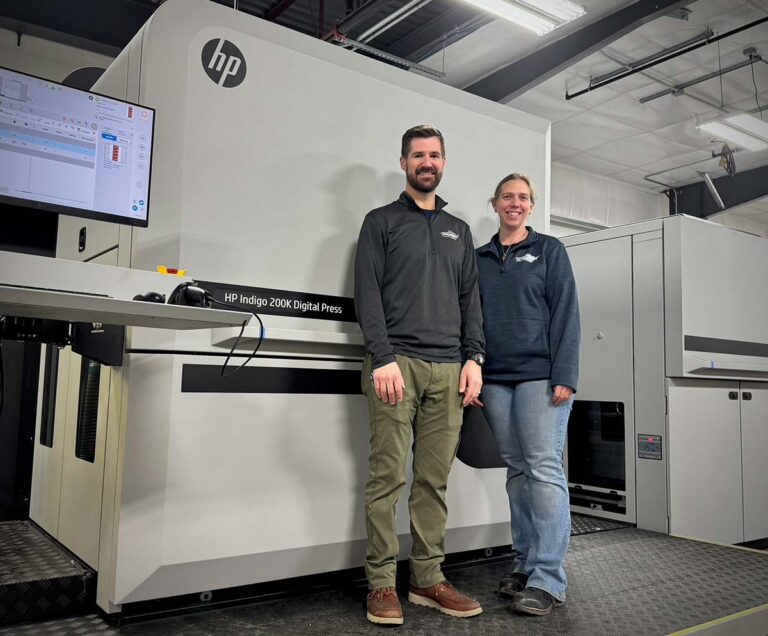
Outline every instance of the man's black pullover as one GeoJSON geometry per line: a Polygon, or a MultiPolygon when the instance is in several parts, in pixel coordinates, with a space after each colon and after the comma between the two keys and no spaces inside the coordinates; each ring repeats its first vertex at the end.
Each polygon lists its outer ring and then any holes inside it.
{"type": "Polygon", "coordinates": [[[419,208],[408,194],[403,192],[397,201],[367,213],[358,240],[355,263],[355,304],[357,316],[375,369],[394,361],[397,354],[433,362],[460,362],[463,355],[485,352],[482,319],[477,283],[477,269],[471,232],[467,224],[444,210],[445,202],[438,197],[434,215],[419,208]]]}

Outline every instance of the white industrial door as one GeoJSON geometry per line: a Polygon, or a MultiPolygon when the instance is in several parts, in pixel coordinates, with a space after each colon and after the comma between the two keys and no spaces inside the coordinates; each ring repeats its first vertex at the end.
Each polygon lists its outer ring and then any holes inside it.
{"type": "Polygon", "coordinates": [[[684,380],[670,380],[668,387],[668,447],[670,502],[670,534],[691,537],[731,544],[743,542],[744,538],[742,494],[742,475],[739,388],[739,382],[684,380]]]}
{"type": "Polygon", "coordinates": [[[743,476],[744,526],[744,542],[768,538],[768,490],[765,479],[765,467],[768,456],[768,383],[748,383],[741,383],[741,420],[743,476]]]}
{"type": "Polygon", "coordinates": [[[626,487],[624,491],[613,491],[626,496],[626,516],[573,506],[573,510],[632,522],[636,520],[635,499],[635,468],[632,441],[634,437],[632,293],[632,237],[625,236],[592,243],[571,246],[566,249],[572,264],[578,292],[581,323],[580,376],[576,400],[617,402],[623,405],[625,421],[625,441],[624,466],[626,487]]]}

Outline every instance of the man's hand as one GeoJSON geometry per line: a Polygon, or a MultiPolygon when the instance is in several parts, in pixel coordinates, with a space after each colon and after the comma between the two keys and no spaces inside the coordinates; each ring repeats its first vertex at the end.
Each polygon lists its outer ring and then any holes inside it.
{"type": "Polygon", "coordinates": [[[472,360],[468,360],[464,365],[461,371],[459,388],[459,392],[463,395],[463,406],[485,406],[478,400],[482,385],[482,371],[480,366],[472,360]]]}
{"type": "Polygon", "coordinates": [[[371,375],[374,389],[378,398],[393,405],[403,400],[404,397],[405,387],[401,371],[396,362],[392,362],[374,370],[371,375]]]}
{"type": "Polygon", "coordinates": [[[557,385],[553,387],[554,396],[553,396],[552,403],[556,406],[558,406],[570,399],[573,394],[573,390],[569,387],[561,385],[557,385]]]}

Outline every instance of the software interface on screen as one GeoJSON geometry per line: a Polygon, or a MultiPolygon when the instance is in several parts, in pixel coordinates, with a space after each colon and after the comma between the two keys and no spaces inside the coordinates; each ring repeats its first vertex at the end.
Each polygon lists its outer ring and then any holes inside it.
{"type": "Polygon", "coordinates": [[[146,223],[149,186],[149,166],[154,114],[153,110],[0,68],[0,195],[54,206],[65,206],[92,212],[94,217],[102,213],[126,218],[126,223],[146,223]]]}

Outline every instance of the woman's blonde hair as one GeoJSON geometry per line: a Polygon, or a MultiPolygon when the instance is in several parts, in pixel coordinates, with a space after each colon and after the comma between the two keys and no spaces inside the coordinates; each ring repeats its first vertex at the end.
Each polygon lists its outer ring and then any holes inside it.
{"type": "Polygon", "coordinates": [[[532,180],[526,175],[519,173],[511,173],[502,179],[498,184],[495,189],[494,195],[489,200],[490,205],[495,205],[500,195],[501,190],[505,183],[515,180],[522,180],[528,185],[530,193],[531,205],[535,204],[535,189],[532,180]]]}

